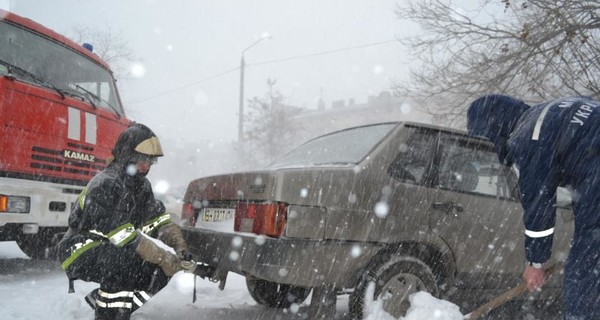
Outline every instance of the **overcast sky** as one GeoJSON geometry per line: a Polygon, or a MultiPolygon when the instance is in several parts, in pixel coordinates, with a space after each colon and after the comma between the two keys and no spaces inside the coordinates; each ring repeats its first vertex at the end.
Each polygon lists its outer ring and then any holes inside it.
{"type": "Polygon", "coordinates": [[[264,33],[269,33],[273,38],[257,44],[246,52],[245,99],[263,95],[268,91],[266,83],[268,78],[277,80],[275,88],[287,98],[286,104],[315,109],[320,96],[330,106],[331,101],[354,98],[357,103],[366,102],[369,95],[377,95],[383,90],[388,90],[394,80],[404,79],[410,65],[402,45],[394,39],[419,32],[415,27],[396,18],[396,1],[392,0],[259,0],[207,0],[203,1],[163,0],[55,0],[51,1],[15,0],[0,0],[0,7],[36,21],[61,33],[66,33],[76,25],[103,28],[109,27],[128,41],[133,52],[140,57],[144,72],[139,78],[120,81],[121,96],[131,119],[149,124],[159,135],[193,140],[228,141],[237,139],[237,123],[240,77],[239,66],[242,52],[264,33]]]}

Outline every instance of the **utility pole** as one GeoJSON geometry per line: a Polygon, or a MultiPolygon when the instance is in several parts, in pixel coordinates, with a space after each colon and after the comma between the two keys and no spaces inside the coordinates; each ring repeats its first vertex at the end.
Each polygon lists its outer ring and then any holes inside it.
{"type": "Polygon", "coordinates": [[[242,142],[244,140],[243,129],[243,124],[244,102],[244,75],[245,61],[243,53],[242,55],[240,65],[240,83],[239,106],[238,129],[238,142],[242,142]]]}
{"type": "Polygon", "coordinates": [[[262,36],[245,49],[242,52],[240,64],[240,85],[239,104],[238,127],[238,142],[242,142],[244,139],[243,127],[244,115],[244,84],[245,60],[244,55],[246,51],[258,43],[262,41],[271,39],[271,35],[265,32],[262,36]]]}

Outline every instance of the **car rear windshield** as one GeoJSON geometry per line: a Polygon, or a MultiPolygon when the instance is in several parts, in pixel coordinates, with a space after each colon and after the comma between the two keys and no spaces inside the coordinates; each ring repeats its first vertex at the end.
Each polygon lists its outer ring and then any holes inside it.
{"type": "Polygon", "coordinates": [[[337,132],[316,138],[304,144],[293,150],[281,159],[273,163],[270,167],[274,168],[303,166],[326,165],[344,165],[355,164],[361,161],[393,128],[397,126],[397,123],[388,123],[383,124],[359,127],[337,132]]]}

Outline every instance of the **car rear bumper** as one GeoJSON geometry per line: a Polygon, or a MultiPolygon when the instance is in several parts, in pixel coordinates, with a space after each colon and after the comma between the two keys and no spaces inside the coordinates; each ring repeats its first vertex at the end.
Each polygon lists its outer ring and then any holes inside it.
{"type": "Polygon", "coordinates": [[[258,278],[278,283],[307,287],[317,287],[326,284],[332,284],[339,288],[353,287],[356,279],[360,272],[381,247],[380,245],[341,241],[280,238],[276,239],[245,233],[225,233],[202,228],[184,227],[184,235],[191,251],[197,260],[217,267],[221,270],[230,271],[246,276],[251,275],[258,278]]]}

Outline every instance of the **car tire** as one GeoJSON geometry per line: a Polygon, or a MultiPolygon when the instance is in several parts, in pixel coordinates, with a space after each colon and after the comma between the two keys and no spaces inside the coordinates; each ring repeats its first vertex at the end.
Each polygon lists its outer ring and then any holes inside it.
{"type": "Polygon", "coordinates": [[[437,297],[439,293],[436,278],[431,269],[423,262],[416,258],[396,253],[390,253],[376,257],[372,264],[365,270],[349,300],[349,310],[354,319],[362,319],[372,311],[374,301],[378,301],[385,312],[396,318],[404,317],[410,305],[409,298],[410,294],[420,291],[425,291],[437,297]]]}
{"type": "Polygon", "coordinates": [[[246,279],[246,285],[249,292],[253,299],[259,304],[274,308],[287,308],[294,304],[301,304],[308,296],[312,288],[306,288],[277,283],[259,279],[248,277],[246,279]]]}

